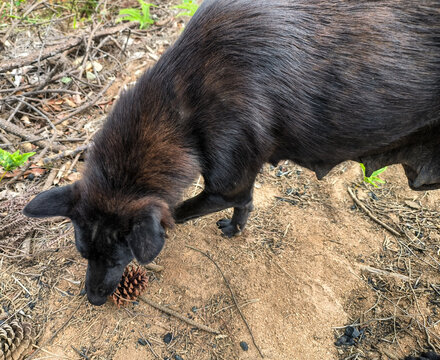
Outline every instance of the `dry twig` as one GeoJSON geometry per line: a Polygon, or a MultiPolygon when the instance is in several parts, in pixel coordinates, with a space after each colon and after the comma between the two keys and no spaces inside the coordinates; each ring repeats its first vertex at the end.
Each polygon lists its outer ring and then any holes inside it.
{"type": "Polygon", "coordinates": [[[138,299],[159,310],[179,319],[191,325],[209,333],[220,334],[220,332],[205,325],[201,324],[198,323],[184,316],[177,312],[159,304],[149,299],[139,295],[138,299]]]}
{"type": "Polygon", "coordinates": [[[254,345],[262,358],[264,358],[264,356],[262,352],[256,343],[256,342],[251,329],[247,321],[242,312],[230,285],[223,272],[216,262],[214,261],[210,255],[198,249],[188,245],[185,245],[189,248],[200,253],[209,259],[216,267],[222,276],[225,282],[225,283],[229,290],[232,298],[237,309],[249,332],[252,339],[254,345]]]}
{"type": "Polygon", "coordinates": [[[351,189],[351,188],[347,187],[348,192],[356,204],[374,221],[396,236],[401,236],[401,234],[380,220],[371,213],[365,206],[361,201],[359,201],[351,189]]]}

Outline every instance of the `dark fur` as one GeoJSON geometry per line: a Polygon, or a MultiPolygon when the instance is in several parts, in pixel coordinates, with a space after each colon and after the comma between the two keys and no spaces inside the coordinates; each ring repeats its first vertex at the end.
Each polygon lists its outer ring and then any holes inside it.
{"type": "Polygon", "coordinates": [[[205,0],[179,39],[161,58],[156,65],[142,76],[135,87],[121,96],[90,151],[84,178],[72,186],[39,195],[24,209],[28,216],[68,215],[74,223],[78,249],[89,261],[86,284],[90,302],[101,305],[117,285],[123,268],[134,256],[141,262],[151,261],[163,246],[165,228],[172,225],[171,212],[178,223],[233,206],[233,218],[218,223],[224,234],[231,236],[243,229],[252,208],[252,190],[255,177],[263,163],[288,159],[313,170],[320,179],[336,164],[349,159],[364,162],[368,173],[387,164],[403,163],[411,186],[418,189],[439,188],[440,181],[440,2],[436,0],[289,0],[205,0]],[[205,188],[201,194],[177,206],[184,190],[199,172],[204,176],[205,188]]]}

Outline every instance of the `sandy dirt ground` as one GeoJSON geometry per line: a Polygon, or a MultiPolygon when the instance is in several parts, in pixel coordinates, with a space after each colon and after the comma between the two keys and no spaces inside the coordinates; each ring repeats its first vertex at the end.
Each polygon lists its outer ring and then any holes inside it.
{"type": "MultiPolygon", "coordinates": [[[[362,180],[359,164],[349,162],[339,166],[320,183],[313,173],[291,164],[283,165],[283,171],[290,174],[278,177],[280,169],[267,166],[258,177],[255,187],[255,209],[243,234],[231,239],[221,236],[214,222],[230,212],[214,214],[176,227],[169,232],[165,247],[155,263],[164,267],[162,272],[150,272],[150,281],[144,296],[220,331],[220,336],[203,332],[142,302],[118,308],[109,301],[102,307],[91,306],[82,293],[86,263],[74,249],[72,228],[68,222],[54,224],[54,231],[65,232],[64,246],[57,243],[52,252],[30,260],[27,267],[21,263],[9,265],[8,274],[41,272],[46,274],[36,280],[48,286],[40,292],[33,311],[38,315],[40,335],[38,342],[43,347],[37,358],[49,357],[78,359],[78,351],[92,359],[175,359],[238,359],[258,359],[259,355],[246,326],[233,303],[230,292],[220,273],[210,260],[188,246],[207,252],[223,271],[254,336],[256,343],[266,359],[333,359],[348,358],[347,353],[356,347],[338,347],[334,344],[343,326],[354,323],[378,301],[376,292],[362,276],[362,266],[377,267],[377,259],[384,255],[384,241],[391,241],[392,235],[365,215],[360,209],[355,208],[346,188],[362,180]],[[169,332],[173,340],[167,345],[162,339],[169,332]],[[239,345],[244,341],[249,345],[245,352],[239,345]],[[149,345],[141,345],[140,339],[148,340],[149,345]],[[295,200],[290,203],[277,198],[295,200]]],[[[383,336],[371,331],[366,334],[366,341],[375,342],[375,352],[369,347],[363,350],[367,359],[393,359],[392,354],[399,360],[417,345],[415,337],[401,332],[394,342],[379,339],[383,336]]],[[[435,206],[438,202],[439,192],[419,193],[408,190],[400,166],[393,166],[383,175],[398,198],[435,206]]],[[[416,338],[423,347],[425,339],[419,331],[416,338]]],[[[33,280],[27,276],[22,281],[32,287],[33,280]]],[[[195,186],[188,191],[189,197],[199,189],[195,186]]],[[[438,334],[439,329],[437,324],[431,331],[438,334]]],[[[365,345],[361,342],[356,346],[361,349],[365,345]]],[[[360,185],[359,194],[366,188],[360,185]]]]}

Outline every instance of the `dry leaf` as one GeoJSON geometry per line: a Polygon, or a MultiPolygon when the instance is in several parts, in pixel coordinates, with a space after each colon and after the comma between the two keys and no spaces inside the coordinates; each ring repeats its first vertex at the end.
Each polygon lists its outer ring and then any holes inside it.
{"type": "Polygon", "coordinates": [[[78,105],[82,103],[81,96],[78,94],[76,94],[72,96],[73,101],[78,105]]]}
{"type": "Polygon", "coordinates": [[[66,98],[64,99],[66,104],[73,108],[76,108],[77,106],[77,104],[72,100],[74,99],[66,98]]]}

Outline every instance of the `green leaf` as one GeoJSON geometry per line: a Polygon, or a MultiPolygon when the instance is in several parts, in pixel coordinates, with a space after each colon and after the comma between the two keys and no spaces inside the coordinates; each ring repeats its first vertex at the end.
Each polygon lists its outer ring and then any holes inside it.
{"type": "Polygon", "coordinates": [[[362,170],[364,177],[366,177],[366,169],[363,163],[361,163],[359,164],[362,170]]]}
{"type": "Polygon", "coordinates": [[[119,21],[125,20],[132,21],[140,22],[142,19],[142,17],[139,10],[135,9],[123,9],[119,11],[119,17],[120,15],[119,21]]]}
{"type": "Polygon", "coordinates": [[[197,3],[191,0],[183,0],[183,2],[181,4],[173,6],[172,8],[175,9],[188,10],[178,14],[176,17],[185,16],[193,16],[197,10],[199,6],[197,3]]]}
{"type": "Polygon", "coordinates": [[[373,172],[372,175],[372,176],[376,176],[384,172],[387,168],[388,167],[383,167],[385,168],[382,168],[373,172]]]}
{"type": "Polygon", "coordinates": [[[377,188],[379,186],[375,183],[379,183],[381,184],[385,183],[385,181],[381,179],[380,179],[378,175],[384,172],[387,168],[387,167],[382,168],[373,172],[368,178],[366,175],[366,169],[363,163],[359,163],[360,167],[361,167],[364,179],[364,182],[368,183],[372,185],[377,188]]]}
{"type": "Polygon", "coordinates": [[[61,80],[61,82],[65,84],[70,84],[68,83],[72,82],[72,78],[68,77],[63,77],[61,80]]]}
{"type": "Polygon", "coordinates": [[[119,12],[119,18],[117,18],[116,22],[125,21],[125,20],[139,22],[141,30],[154,23],[154,19],[151,19],[150,12],[150,6],[157,7],[156,5],[150,3],[146,3],[142,0],[138,0],[142,10],[132,8],[122,9],[119,12]]]}
{"type": "Polygon", "coordinates": [[[27,161],[29,157],[35,155],[35,152],[20,154],[19,150],[13,153],[10,153],[4,150],[0,149],[0,165],[4,170],[6,172],[13,170],[18,167],[22,165],[27,161]]]}
{"type": "Polygon", "coordinates": [[[386,182],[378,177],[372,177],[372,180],[379,183],[384,183],[386,182]]]}

